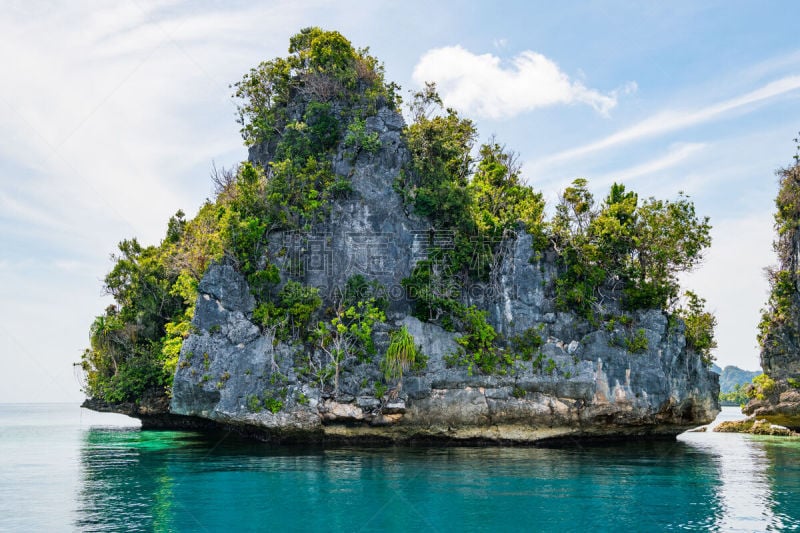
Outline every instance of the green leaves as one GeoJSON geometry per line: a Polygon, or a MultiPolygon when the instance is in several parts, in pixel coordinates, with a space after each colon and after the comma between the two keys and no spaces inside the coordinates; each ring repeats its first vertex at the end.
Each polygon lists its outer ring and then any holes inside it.
{"type": "Polygon", "coordinates": [[[678,273],[692,270],[703,258],[702,253],[711,243],[710,233],[711,227],[707,217],[697,218],[693,204],[688,197],[681,193],[676,201],[649,199],[636,211],[637,219],[633,243],[634,259],[629,265],[628,278],[636,280],[643,290],[643,294],[637,294],[635,284],[625,291],[635,305],[664,308],[677,296],[679,285],[677,278],[678,273]],[[648,302],[647,294],[652,295],[648,302]]]}
{"type": "Polygon", "coordinates": [[[390,344],[387,350],[381,365],[386,382],[394,380],[402,381],[403,373],[416,366],[419,360],[423,358],[415,343],[414,337],[410,334],[405,326],[390,333],[390,344]]]}
{"type": "Polygon", "coordinates": [[[307,105],[304,120],[307,126],[307,132],[309,148],[312,153],[322,153],[335,147],[340,137],[341,127],[340,118],[333,113],[331,104],[312,101],[307,105]]]}
{"type": "MultiPolygon", "coordinates": [[[[242,136],[247,146],[272,141],[281,136],[287,124],[288,104],[292,101],[300,100],[309,106],[337,101],[346,102],[353,107],[374,112],[379,105],[388,105],[394,108],[397,103],[397,86],[385,83],[383,67],[366,49],[356,50],[348,40],[338,32],[313,27],[304,29],[290,38],[289,57],[263,62],[234,84],[234,97],[239,100],[238,115],[242,136]]],[[[330,137],[322,139],[323,125],[315,133],[320,143],[317,148],[327,149],[333,146],[330,137]]],[[[315,111],[307,109],[305,123],[313,125],[315,111]]]]}
{"type": "Polygon", "coordinates": [[[488,313],[473,306],[467,307],[459,304],[457,321],[458,329],[463,334],[455,340],[460,346],[460,351],[445,358],[450,365],[466,366],[470,375],[477,369],[487,374],[498,373],[505,373],[508,367],[513,364],[514,359],[510,353],[495,344],[498,335],[494,328],[487,320],[488,313]]]}
{"type": "Polygon", "coordinates": [[[380,149],[381,145],[378,132],[367,133],[365,120],[356,118],[349,124],[344,140],[344,146],[353,150],[353,160],[357,157],[358,153],[362,150],[369,153],[375,153],[380,149]]]}
{"type": "Polygon", "coordinates": [[[711,351],[718,346],[713,332],[718,321],[713,314],[705,310],[706,300],[700,297],[691,291],[685,291],[687,301],[686,306],[678,309],[677,314],[684,322],[686,326],[685,336],[688,346],[700,354],[705,364],[710,366],[714,360],[711,351]]]}
{"type": "Polygon", "coordinates": [[[135,239],[123,241],[119,246],[120,255],[114,256],[115,264],[106,278],[106,289],[115,299],[115,305],[110,306],[103,315],[97,317],[91,328],[91,347],[83,354],[82,365],[87,374],[87,394],[111,403],[129,401],[141,397],[145,390],[156,388],[166,394],[171,385],[183,341],[188,336],[197,292],[197,279],[188,268],[176,273],[175,266],[187,263],[185,246],[180,245],[193,231],[191,223],[184,223],[180,234],[174,239],[166,238],[160,247],[142,247],[135,239]]]}
{"type": "Polygon", "coordinates": [[[473,216],[478,233],[485,240],[498,242],[520,226],[532,234],[541,233],[544,208],[544,200],[541,194],[520,182],[520,171],[516,162],[516,155],[507,151],[497,143],[492,142],[482,146],[480,150],[481,158],[476,171],[468,186],[472,199],[473,216]]]}
{"type": "Polygon", "coordinates": [[[292,83],[291,66],[285,59],[277,58],[271,61],[262,62],[258,67],[254,68],[239,81],[233,85],[235,98],[239,99],[242,103],[237,107],[238,115],[238,121],[241,125],[241,133],[246,145],[251,146],[260,142],[268,141],[277,135],[285,122],[286,106],[289,100],[292,83]]]}
{"type": "Polygon", "coordinates": [[[371,298],[366,300],[361,300],[348,307],[340,305],[331,321],[320,321],[314,333],[319,348],[327,354],[329,362],[326,370],[320,374],[320,379],[325,380],[330,377],[334,377],[334,394],[338,393],[339,376],[348,361],[355,358],[363,362],[368,361],[376,352],[372,335],[375,322],[382,322],[386,320],[385,314],[377,307],[375,299],[371,298]]]}
{"type": "Polygon", "coordinates": [[[318,289],[304,285],[290,279],[275,297],[263,296],[253,313],[253,321],[261,326],[274,332],[274,340],[288,340],[292,338],[305,338],[308,334],[308,326],[312,316],[322,304],[318,289]]]}
{"type": "Polygon", "coordinates": [[[510,339],[511,346],[516,356],[523,361],[532,361],[535,355],[539,354],[544,341],[540,334],[544,327],[538,328],[529,328],[520,334],[515,336],[510,339]]]}
{"type": "Polygon", "coordinates": [[[761,374],[753,378],[752,383],[752,387],[746,390],[746,393],[749,398],[753,398],[759,400],[765,400],[772,394],[776,387],[776,382],[766,374],[761,374]]]}
{"type": "Polygon", "coordinates": [[[637,354],[646,352],[649,346],[649,342],[647,337],[646,332],[643,328],[639,328],[632,336],[625,338],[624,343],[626,349],[631,353],[637,354]]]}
{"type": "Polygon", "coordinates": [[[474,161],[471,153],[477,133],[474,124],[451,109],[444,109],[433,84],[427,84],[423,90],[415,94],[411,109],[415,122],[406,128],[405,133],[411,155],[411,163],[398,181],[398,189],[417,214],[428,217],[435,229],[447,232],[450,237],[449,247],[431,245],[426,260],[418,262],[413,273],[402,282],[414,300],[416,317],[441,323],[446,328],[452,328],[463,319],[464,312],[457,299],[461,289],[470,279],[486,281],[497,258],[496,251],[503,240],[512,237],[518,228],[527,229],[541,242],[544,202],[541,195],[522,183],[515,155],[493,141],[481,147],[477,171],[472,175],[474,161]]]}
{"type": "MultiPolygon", "coordinates": [[[[429,118],[421,111],[416,122],[406,128],[405,134],[411,156],[406,182],[400,186],[418,214],[430,217],[438,228],[468,228],[471,224],[469,213],[471,198],[467,188],[467,181],[473,161],[471,152],[477,133],[472,121],[460,117],[454,110],[448,109],[445,114],[429,118]]],[[[434,91],[435,101],[431,95],[426,97],[420,93],[414,96],[416,101],[441,102],[434,91]]]]}
{"type": "MultiPolygon", "coordinates": [[[[601,287],[624,294],[624,305],[629,308],[668,308],[679,292],[677,274],[697,266],[710,242],[708,218],[697,218],[692,202],[682,194],[674,201],[647,199],[642,203],[636,193],[614,183],[605,199],[598,206],[585,179],[577,179],[563,192],[550,225],[544,223],[544,198],[522,182],[516,157],[493,140],[482,146],[474,175],[472,152],[475,135],[474,125],[451,109],[444,109],[433,84],[414,95],[411,111],[415,121],[405,130],[412,162],[398,181],[398,188],[416,213],[428,217],[435,229],[452,231],[452,248],[432,247],[403,284],[415,302],[415,316],[467,334],[459,339],[464,353],[456,359],[484,370],[502,367],[504,356],[485,320],[459,303],[460,290],[471,280],[487,281],[502,252],[498,246],[521,228],[533,234],[535,246],[543,248],[548,239],[559,256],[563,272],[555,283],[557,307],[576,311],[593,321],[601,287]]],[[[631,348],[636,351],[646,348],[646,337],[633,337],[631,348]]]]}
{"type": "Polygon", "coordinates": [[[719,397],[720,402],[725,402],[736,405],[743,406],[747,403],[749,399],[746,391],[746,387],[741,384],[736,384],[731,392],[726,393],[720,392],[719,397]]]}
{"type": "MultiPolygon", "coordinates": [[[[383,66],[365,49],[356,50],[342,34],[311,27],[291,37],[288,56],[260,63],[234,85],[243,140],[258,156],[232,171],[214,175],[218,196],[205,204],[193,220],[179,211],[169,221],[164,241],[157,246],[143,246],[135,239],[122,241],[104,285],[116,304],[94,322],[91,333],[91,349],[83,356],[91,394],[112,401],[137,398],[146,388],[169,387],[184,338],[189,334],[198,281],[212,261],[226,259],[245,275],[257,302],[253,318],[273,340],[304,340],[327,352],[333,367],[320,369],[320,378],[337,377],[349,358],[368,360],[374,355],[373,330],[376,323],[385,319],[386,300],[367,279],[351,279],[340,303],[319,323],[321,299],[317,290],[287,279],[279,271],[268,239],[277,232],[305,230],[326,219],[333,198],[344,198],[353,191],[348,176],[334,174],[334,155],[344,147],[354,155],[381,150],[381,134],[367,129],[367,118],[385,106],[396,110],[398,86],[385,83],[383,66]],[[315,337],[308,331],[311,321],[318,322],[315,337]]],[[[665,306],[677,293],[677,273],[695,266],[709,242],[707,220],[697,218],[692,204],[683,195],[676,201],[645,200],[616,183],[601,205],[596,204],[585,180],[577,180],[565,191],[550,225],[544,223],[544,198],[525,183],[516,155],[491,139],[475,155],[476,124],[444,106],[432,83],[413,96],[411,110],[414,120],[404,132],[410,158],[398,181],[398,190],[416,214],[427,217],[434,232],[446,232],[449,242],[428,242],[428,258],[418,262],[410,277],[402,281],[414,300],[416,315],[462,333],[458,357],[471,368],[486,372],[505,371],[513,360],[482,310],[462,304],[460,290],[473,282],[488,284],[508,249],[503,247],[521,228],[532,234],[537,251],[551,243],[561,256],[563,275],[556,283],[557,304],[591,316],[600,286],[608,281],[621,282],[628,306],[665,306]]],[[[394,332],[383,370],[388,378],[398,378],[421,357],[406,329],[394,332]]],[[[791,194],[780,206],[782,232],[789,232],[800,204],[791,194]]],[[[700,349],[712,342],[701,334],[709,323],[700,321],[694,342],[700,349]]],[[[526,338],[525,358],[531,356],[541,338],[526,338]]],[[[775,303],[783,305],[787,288],[781,280],[775,303]]]]}
{"type": "Polygon", "coordinates": [[[681,193],[675,201],[650,199],[640,203],[637,195],[620,184],[614,184],[602,205],[596,208],[586,180],[578,179],[563,193],[551,226],[553,244],[560,253],[565,274],[557,283],[557,301],[562,308],[575,310],[587,316],[591,315],[598,288],[606,282],[622,282],[626,308],[667,308],[678,295],[679,286],[677,274],[693,269],[702,259],[702,253],[710,244],[710,225],[707,218],[697,218],[693,203],[681,193]]]}

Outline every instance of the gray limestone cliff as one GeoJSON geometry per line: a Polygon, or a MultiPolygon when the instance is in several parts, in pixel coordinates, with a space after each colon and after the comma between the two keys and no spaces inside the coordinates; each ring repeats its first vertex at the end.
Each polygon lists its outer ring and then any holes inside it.
{"type": "MultiPolygon", "coordinates": [[[[290,277],[319,288],[326,307],[351,275],[359,274],[382,283],[390,302],[385,323],[376,324],[373,334],[378,354],[370,360],[353,360],[343,367],[337,392],[317,378],[312,370],[323,365],[324,354],[312,346],[276,341],[253,321],[255,302],[244,277],[227,261],[212,265],[201,280],[191,335],[184,341],[173,385],[170,413],[225,425],[267,439],[294,441],[358,440],[396,442],[444,439],[467,441],[524,442],[578,438],[610,438],[630,436],[670,436],[711,421],[718,412],[718,379],[686,345],[683,324],[654,309],[627,313],[625,320],[594,325],[572,313],[557,312],[553,299],[553,283],[559,272],[552,253],[533,260],[532,238],[524,233],[504,243],[502,260],[488,282],[465,288],[462,299],[489,312],[489,321],[504,339],[533,332],[541,341],[530,360],[516,359],[505,372],[490,376],[448,363],[448,356],[458,351],[457,334],[411,316],[411,303],[400,282],[426,254],[431,229],[427,221],[408,213],[393,185],[408,157],[401,135],[404,122],[398,113],[385,108],[366,120],[367,131],[379,134],[380,150],[350,157],[342,147],[334,161],[334,172],[350,179],[354,193],[334,203],[326,221],[304,233],[272,233],[268,253],[281,268],[283,281],[290,277]],[[404,325],[428,358],[425,368],[407,372],[401,381],[383,391],[379,360],[389,344],[389,332],[404,325]],[[633,353],[626,341],[635,336],[647,340],[633,353]]],[[[269,146],[255,146],[250,159],[262,163],[269,160],[269,146]]],[[[610,302],[609,311],[624,315],[610,302]]]]}
{"type": "Polygon", "coordinates": [[[800,431],[800,214],[798,208],[800,197],[800,164],[796,163],[792,166],[778,171],[780,185],[776,201],[777,211],[775,218],[776,238],[772,246],[777,253],[779,262],[776,268],[767,269],[771,290],[769,301],[763,311],[759,337],[761,366],[768,379],[755,387],[755,397],[743,408],[746,414],[800,431]]]}

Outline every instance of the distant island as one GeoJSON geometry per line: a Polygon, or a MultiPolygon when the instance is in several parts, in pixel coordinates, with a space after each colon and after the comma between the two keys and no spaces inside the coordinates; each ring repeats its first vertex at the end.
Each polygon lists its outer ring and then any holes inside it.
{"type": "Polygon", "coordinates": [[[719,381],[720,385],[720,403],[724,406],[744,406],[749,400],[746,390],[748,386],[752,384],[752,380],[763,373],[760,371],[748,371],[732,365],[728,365],[724,369],[714,364],[712,370],[720,375],[719,381]]]}
{"type": "Polygon", "coordinates": [[[576,179],[562,192],[551,218],[546,218],[544,198],[523,176],[517,155],[493,137],[478,147],[476,124],[444,105],[432,83],[407,97],[404,120],[400,87],[386,80],[381,62],[337,32],[308,27],[291,37],[287,56],[260,63],[233,86],[248,159],[235,168],[211,170],[216,194],[191,218],[180,210],[169,221],[162,243],[149,247],[132,238],[122,241],[103,287],[116,301],[91,325],[91,345],[83,356],[88,407],[139,416],[146,427],[227,427],[264,440],[289,442],[454,440],[462,442],[536,442],[580,438],[665,437],[713,420],[719,411],[717,375],[711,371],[715,320],[699,295],[681,290],[677,276],[698,266],[711,243],[709,219],[697,215],[692,201],[679,192],[674,199],[641,198],[622,184],[613,184],[604,198],[595,199],[585,179],[576,179]]]}

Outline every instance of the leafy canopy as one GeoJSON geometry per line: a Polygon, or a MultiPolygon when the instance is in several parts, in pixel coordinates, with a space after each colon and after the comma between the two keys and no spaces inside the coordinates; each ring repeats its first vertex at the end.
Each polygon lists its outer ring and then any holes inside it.
{"type": "Polygon", "coordinates": [[[624,303],[627,308],[669,308],[677,299],[680,287],[677,274],[691,270],[703,260],[703,252],[710,244],[710,225],[707,217],[701,218],[696,215],[693,203],[681,192],[676,200],[659,200],[652,197],[640,202],[638,195],[619,184],[614,184],[602,204],[597,206],[585,180],[578,179],[562,193],[551,227],[552,244],[560,254],[565,274],[558,282],[557,301],[562,308],[576,310],[588,316],[593,310],[601,289],[605,284],[610,289],[621,288],[624,292],[624,303]]]}
{"type": "Polygon", "coordinates": [[[706,300],[701,298],[691,291],[686,291],[685,295],[687,301],[686,306],[678,309],[677,314],[684,322],[686,327],[685,333],[688,346],[700,354],[705,364],[710,367],[714,360],[711,351],[717,347],[714,331],[717,323],[716,317],[705,309],[706,300]]]}
{"type": "Polygon", "coordinates": [[[238,108],[238,120],[245,143],[249,146],[274,139],[280,136],[287,124],[291,122],[292,106],[299,102],[323,104],[342,101],[351,109],[373,111],[384,104],[394,108],[399,104],[396,85],[385,83],[383,66],[365,49],[356,50],[346,38],[336,31],[325,31],[316,27],[309,27],[290,37],[289,56],[263,62],[253,69],[234,85],[234,95],[240,102],[238,108]]]}

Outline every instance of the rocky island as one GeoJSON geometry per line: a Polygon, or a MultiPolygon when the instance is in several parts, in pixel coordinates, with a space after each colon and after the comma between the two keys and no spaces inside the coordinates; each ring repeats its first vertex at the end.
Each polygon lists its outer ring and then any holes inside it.
{"type": "Polygon", "coordinates": [[[145,427],[227,427],[265,440],[289,442],[396,442],[435,441],[533,443],[577,438],[668,437],[713,420],[718,412],[718,377],[710,371],[714,320],[696,294],[682,296],[676,274],[695,267],[710,242],[708,220],[696,216],[691,201],[683,195],[674,200],[643,199],[616,183],[602,202],[596,202],[583,179],[566,188],[548,221],[542,196],[524,182],[515,154],[493,139],[475,149],[475,124],[443,106],[432,84],[411,96],[405,123],[398,86],[385,81],[381,64],[365,50],[356,50],[341,34],[309,27],[291,38],[289,56],[262,63],[234,85],[248,160],[234,169],[213,170],[216,193],[190,221],[179,211],[170,221],[161,245],[144,247],[134,239],[123,241],[104,286],[116,301],[91,326],[91,346],[83,356],[89,408],[122,412],[141,419],[145,427]]]}
{"type": "Polygon", "coordinates": [[[755,378],[752,385],[747,392],[750,400],[742,411],[755,419],[800,431],[800,264],[800,160],[800,144],[794,164],[778,171],[779,191],[776,200],[775,228],[777,236],[773,244],[780,264],[767,270],[771,290],[768,303],[762,314],[758,337],[763,374],[755,378]]]}

